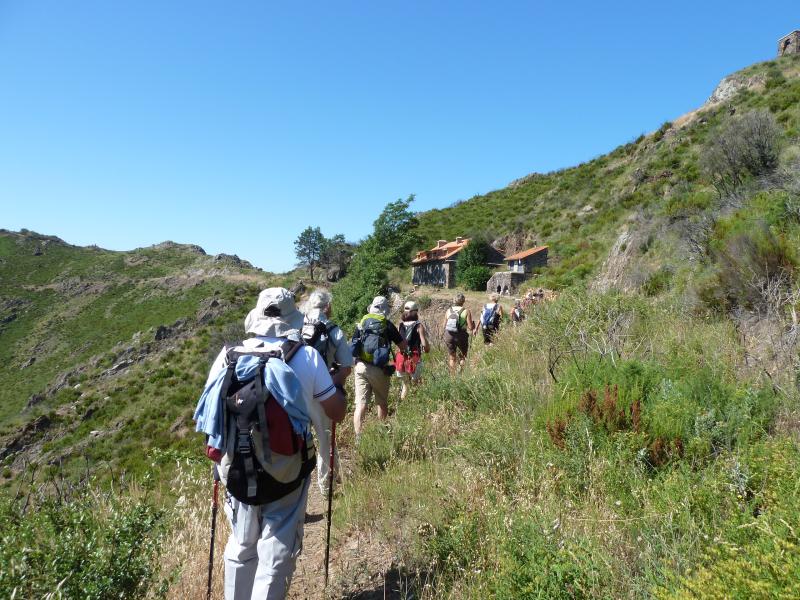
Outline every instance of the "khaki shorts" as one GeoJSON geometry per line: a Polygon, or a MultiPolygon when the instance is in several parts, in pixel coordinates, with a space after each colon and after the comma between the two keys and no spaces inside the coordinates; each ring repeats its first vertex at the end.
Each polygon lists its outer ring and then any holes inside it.
{"type": "Polygon", "coordinates": [[[391,378],[382,368],[359,361],[355,367],[354,371],[355,375],[355,401],[356,405],[368,404],[374,396],[376,404],[384,408],[387,407],[391,378]]]}

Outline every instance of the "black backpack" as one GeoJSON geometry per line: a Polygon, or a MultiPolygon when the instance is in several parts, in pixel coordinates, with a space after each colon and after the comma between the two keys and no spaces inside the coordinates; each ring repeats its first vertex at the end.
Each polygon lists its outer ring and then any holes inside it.
{"type": "Polygon", "coordinates": [[[302,330],[302,334],[305,344],[313,347],[320,353],[327,367],[333,366],[328,364],[331,339],[331,334],[337,325],[330,322],[325,323],[319,320],[315,320],[305,322],[302,330]]]}
{"type": "Polygon", "coordinates": [[[305,437],[294,432],[288,415],[283,407],[264,386],[264,370],[269,360],[283,360],[288,364],[303,343],[286,340],[277,352],[226,345],[227,370],[220,392],[220,397],[224,403],[224,419],[226,434],[226,449],[220,465],[220,473],[227,489],[234,498],[246,504],[259,505],[277,500],[297,489],[316,466],[313,448],[309,448],[305,437]],[[254,376],[242,381],[238,381],[235,370],[237,361],[244,356],[258,356],[259,364],[254,376]]]}
{"type": "Polygon", "coordinates": [[[401,322],[398,329],[400,334],[406,341],[408,351],[417,350],[421,348],[421,338],[418,332],[420,321],[415,321],[406,326],[406,322],[401,322]]]}

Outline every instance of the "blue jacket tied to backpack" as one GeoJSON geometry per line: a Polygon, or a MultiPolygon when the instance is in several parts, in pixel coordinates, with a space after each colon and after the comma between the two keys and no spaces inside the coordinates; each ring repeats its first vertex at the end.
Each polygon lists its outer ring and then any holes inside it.
{"type": "MultiPolygon", "coordinates": [[[[294,432],[301,435],[307,435],[310,419],[300,382],[292,369],[281,360],[271,360],[266,363],[264,370],[264,384],[275,399],[284,409],[288,415],[294,432]]],[[[223,451],[226,445],[224,426],[224,398],[219,398],[227,367],[224,363],[218,370],[210,375],[205,388],[198,402],[194,415],[196,423],[196,431],[205,433],[208,437],[207,445],[223,451]]],[[[243,356],[237,361],[235,371],[237,379],[241,381],[253,377],[259,366],[259,358],[255,356],[243,356]]]]}

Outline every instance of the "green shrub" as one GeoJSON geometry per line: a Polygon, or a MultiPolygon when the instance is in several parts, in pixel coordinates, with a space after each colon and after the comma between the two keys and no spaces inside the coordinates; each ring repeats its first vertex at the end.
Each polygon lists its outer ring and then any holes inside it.
{"type": "Polygon", "coordinates": [[[155,569],[153,563],[162,531],[162,512],[148,504],[116,496],[105,499],[84,493],[70,500],[42,499],[23,511],[23,502],[0,497],[0,529],[3,537],[0,546],[0,596],[26,598],[42,597],[58,589],[64,597],[103,600],[110,598],[143,598],[153,581],[155,569]]]}
{"type": "Polygon", "coordinates": [[[649,275],[642,285],[642,289],[647,296],[655,296],[669,288],[674,275],[673,269],[667,266],[663,266],[649,275]]]}

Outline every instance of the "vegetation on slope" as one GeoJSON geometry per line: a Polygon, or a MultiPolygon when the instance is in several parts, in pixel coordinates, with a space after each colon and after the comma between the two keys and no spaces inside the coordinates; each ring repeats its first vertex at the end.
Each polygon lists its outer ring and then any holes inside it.
{"type": "Polygon", "coordinates": [[[745,348],[731,323],[723,319],[686,318],[681,303],[667,297],[652,305],[640,297],[566,295],[554,303],[536,310],[520,330],[504,331],[495,346],[482,352],[468,372],[453,381],[444,368],[430,373],[424,387],[398,407],[389,434],[380,426],[367,430],[358,449],[357,473],[345,487],[337,522],[345,532],[364,531],[391,548],[415,594],[432,598],[633,597],[698,593],[707,597],[793,597],[796,581],[800,493],[791,474],[800,466],[796,432],[784,429],[796,405],[796,392],[784,392],[760,372],[741,369],[745,348]]]}
{"type": "Polygon", "coordinates": [[[448,208],[419,213],[422,247],[431,247],[437,239],[452,239],[459,235],[488,234],[492,237],[518,244],[542,243],[550,246],[551,265],[543,274],[542,285],[558,289],[586,282],[598,272],[626,220],[636,213],[649,221],[708,200],[715,193],[712,178],[703,173],[701,157],[720,128],[743,113],[759,109],[769,111],[781,126],[783,140],[796,140],[800,127],[800,61],[794,56],[754,65],[732,76],[738,81],[748,82],[736,96],[723,103],[711,103],[673,123],[667,122],[653,134],[645,135],[587,163],[547,174],[532,174],[500,190],[459,202],[448,208]]]}

